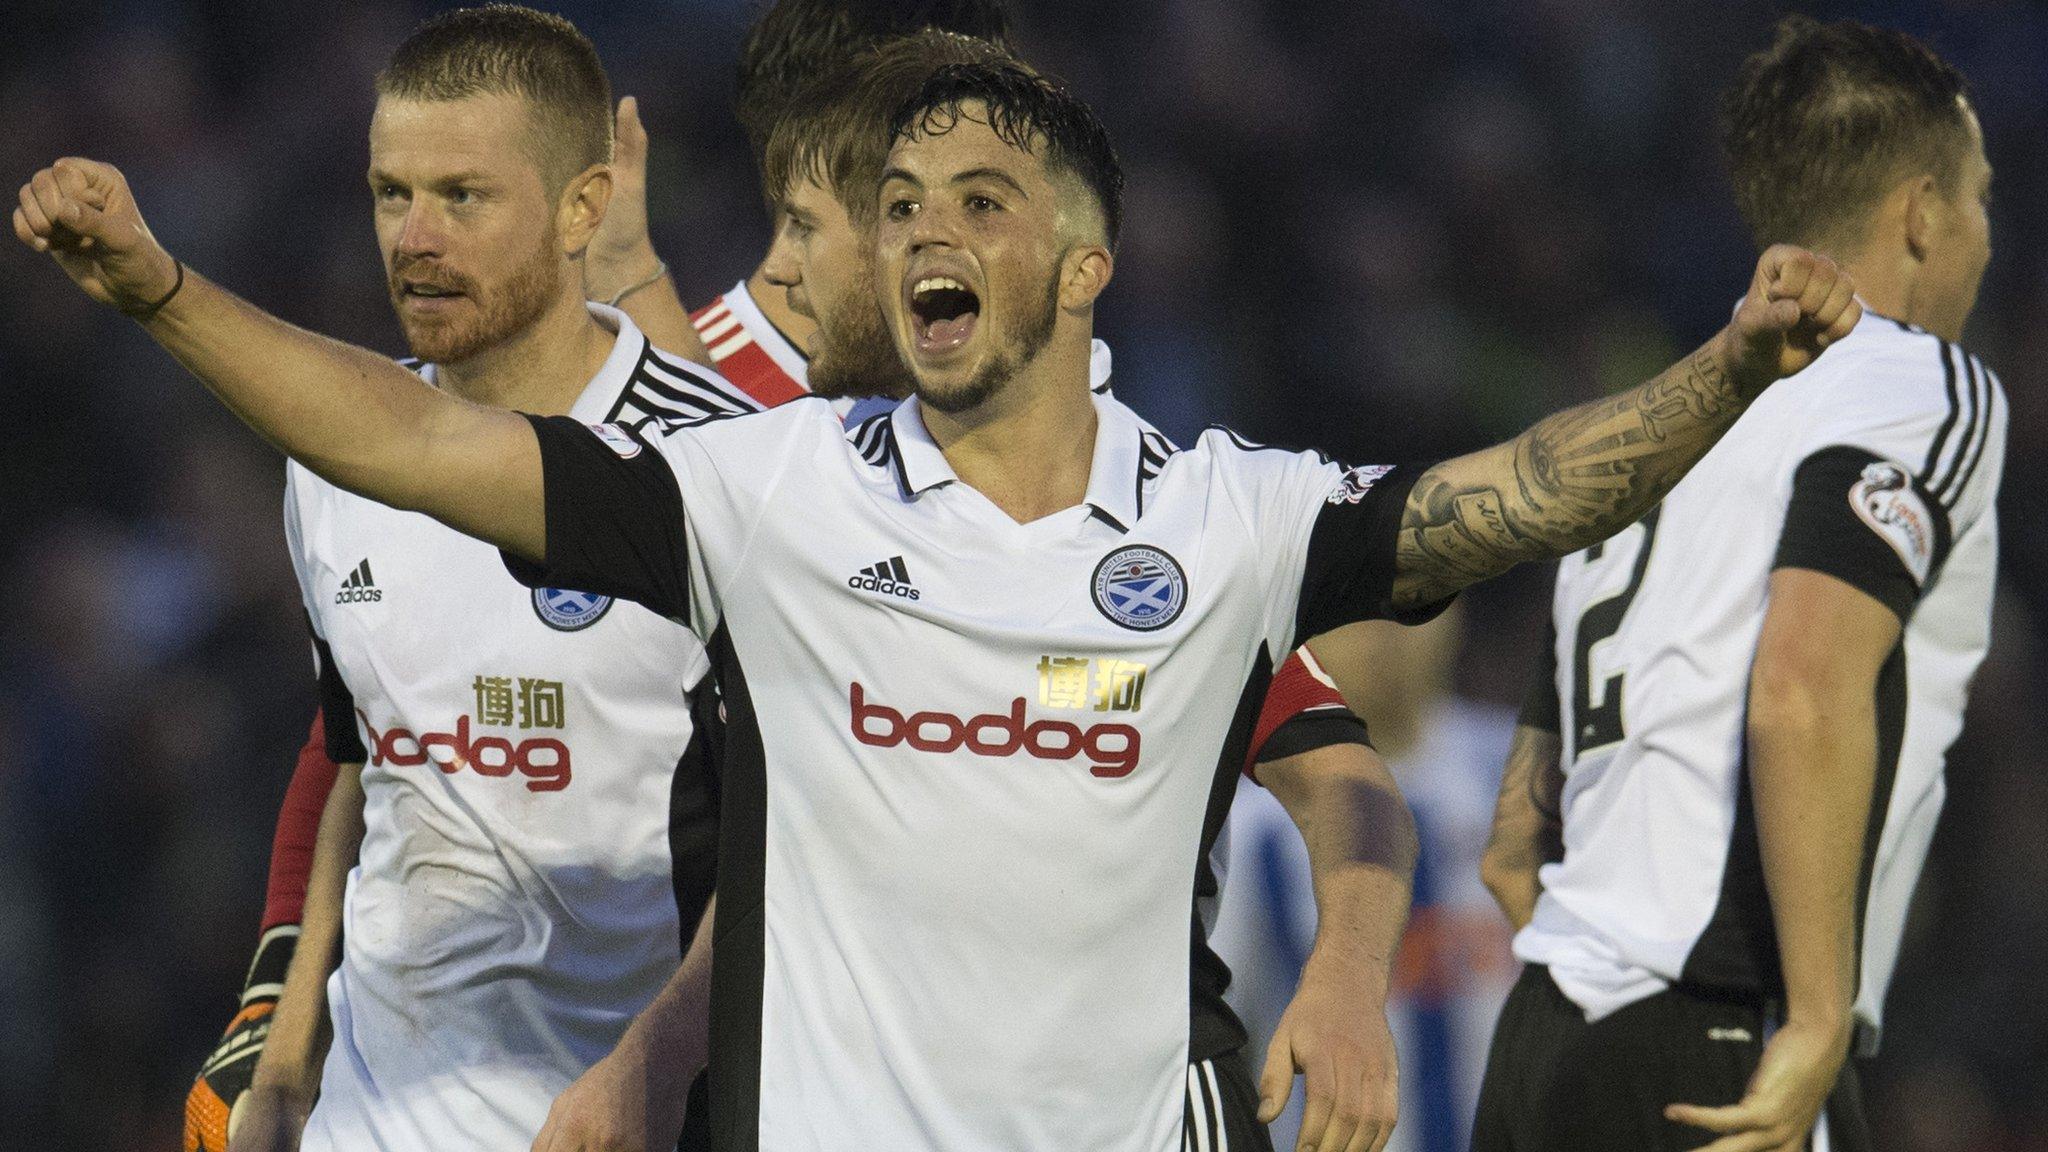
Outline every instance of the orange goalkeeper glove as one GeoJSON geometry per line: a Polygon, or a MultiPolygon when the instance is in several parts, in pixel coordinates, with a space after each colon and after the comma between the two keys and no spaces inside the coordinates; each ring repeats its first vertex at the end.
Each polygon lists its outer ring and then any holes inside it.
{"type": "Polygon", "coordinates": [[[271,1021],[300,932],[296,924],[277,925],[264,933],[248,973],[240,1005],[217,1046],[205,1061],[187,1099],[183,1152],[226,1152],[238,1102],[249,1088],[271,1025],[271,1021]]]}

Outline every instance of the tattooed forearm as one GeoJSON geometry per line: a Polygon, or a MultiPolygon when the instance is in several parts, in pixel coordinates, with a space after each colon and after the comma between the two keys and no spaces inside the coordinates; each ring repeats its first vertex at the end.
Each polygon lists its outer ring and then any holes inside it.
{"type": "Polygon", "coordinates": [[[1528,923],[1541,890],[1538,872],[1543,865],[1563,859],[1562,828],[1559,807],[1564,780],[1559,761],[1560,743],[1557,733],[1518,724],[1504,771],[1490,837],[1481,861],[1482,879],[1516,929],[1528,923]]]}
{"type": "Polygon", "coordinates": [[[1712,344],[1633,391],[1554,414],[1509,443],[1439,464],[1421,478],[1409,495],[1398,547],[1397,601],[1407,606],[1431,603],[1521,562],[1566,554],[1604,539],[1633,522],[1659,501],[1735,421],[1752,397],[1729,378],[1712,344]]]}

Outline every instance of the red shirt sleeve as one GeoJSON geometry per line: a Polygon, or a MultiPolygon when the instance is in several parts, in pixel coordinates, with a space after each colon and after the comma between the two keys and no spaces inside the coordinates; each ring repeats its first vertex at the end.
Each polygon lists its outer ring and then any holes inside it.
{"type": "Polygon", "coordinates": [[[294,774],[287,788],[275,830],[262,928],[265,932],[281,924],[296,924],[301,920],[315,844],[325,805],[339,769],[326,753],[323,713],[316,713],[306,743],[299,754],[294,774]]]}
{"type": "Polygon", "coordinates": [[[1303,647],[1290,655],[1276,672],[1270,684],[1249,745],[1244,772],[1256,782],[1256,763],[1282,755],[1293,755],[1338,742],[1367,743],[1364,725],[1348,708],[1337,689],[1303,647]]]}

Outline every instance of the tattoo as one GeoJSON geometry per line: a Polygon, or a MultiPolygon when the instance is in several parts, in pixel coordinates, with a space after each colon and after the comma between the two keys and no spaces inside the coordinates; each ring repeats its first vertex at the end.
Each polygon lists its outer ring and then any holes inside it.
{"type": "Polygon", "coordinates": [[[1553,755],[1548,762],[1533,763],[1528,773],[1527,790],[1532,808],[1547,827],[1560,828],[1562,820],[1561,805],[1564,777],[1553,755]]]}
{"type": "Polygon", "coordinates": [[[1746,408],[1748,401],[1709,348],[1702,348],[1660,376],[1626,393],[1549,416],[1509,443],[1438,465],[1422,476],[1409,496],[1398,544],[1396,602],[1405,608],[1432,603],[1522,562],[1563,555],[1597,543],[1634,522],[1666,495],[1746,408]]]}
{"type": "Polygon", "coordinates": [[[1532,872],[1541,865],[1563,859],[1561,801],[1564,778],[1559,762],[1560,743],[1556,734],[1517,725],[1504,771],[1493,825],[1486,850],[1498,866],[1532,872]]]}

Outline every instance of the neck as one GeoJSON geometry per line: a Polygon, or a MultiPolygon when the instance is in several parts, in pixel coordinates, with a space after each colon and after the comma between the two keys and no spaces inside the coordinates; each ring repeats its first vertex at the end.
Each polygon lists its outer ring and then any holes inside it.
{"type": "Polygon", "coordinates": [[[758,267],[746,282],[748,292],[765,317],[805,355],[809,355],[818,329],[815,321],[795,312],[789,307],[787,290],[768,281],[758,267]]]}
{"type": "Polygon", "coordinates": [[[565,297],[522,332],[461,361],[437,365],[436,382],[445,391],[476,403],[541,415],[566,415],[612,351],[616,337],[594,319],[580,297],[565,297]]]}
{"type": "Polygon", "coordinates": [[[970,410],[947,414],[924,404],[919,407],[927,428],[962,481],[982,493],[1015,521],[1023,524],[1083,503],[1088,488],[1097,423],[1089,388],[1090,336],[1084,329],[1078,337],[1059,333],[994,398],[970,410]]]}
{"type": "Polygon", "coordinates": [[[1858,297],[1868,309],[1882,316],[1916,325],[1952,342],[1960,339],[1960,331],[1950,331],[1950,320],[1920,288],[1919,278],[1914,274],[1917,262],[1904,253],[1873,253],[1867,245],[1865,251],[1839,260],[1855,282],[1858,297]]]}

